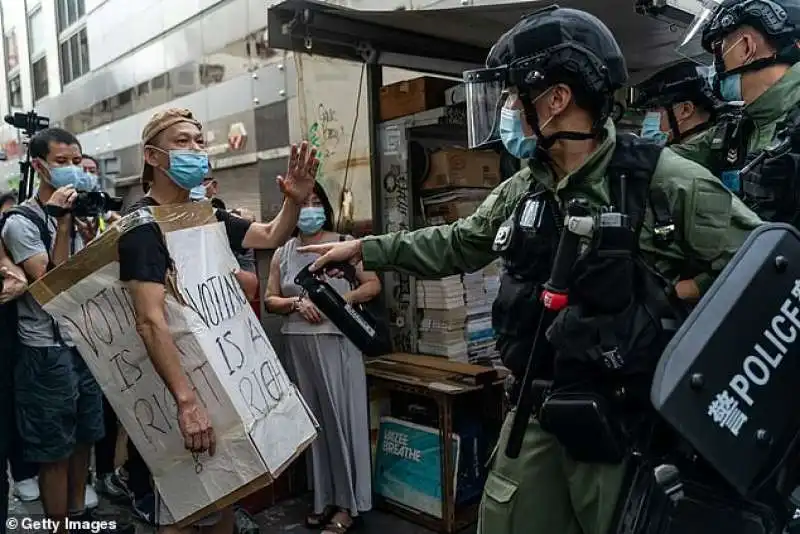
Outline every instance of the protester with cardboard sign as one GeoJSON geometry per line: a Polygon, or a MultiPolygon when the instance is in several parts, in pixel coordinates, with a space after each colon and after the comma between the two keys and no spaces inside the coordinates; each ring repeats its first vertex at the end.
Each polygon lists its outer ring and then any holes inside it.
{"type": "MultiPolygon", "coordinates": [[[[198,398],[182,368],[180,355],[169,329],[165,312],[166,285],[172,262],[160,229],[155,223],[141,225],[124,233],[118,242],[120,280],[128,284],[136,314],[136,327],[156,370],[165,383],[177,406],[178,422],[186,448],[194,453],[208,452],[213,456],[216,445],[216,436],[206,409],[198,398]]],[[[209,169],[208,155],[205,151],[201,125],[187,109],[169,109],[154,115],[142,132],[144,158],[143,183],[150,183],[148,194],[131,208],[189,203],[191,189],[201,184],[209,169]]],[[[286,177],[278,177],[278,185],[286,197],[280,213],[270,223],[255,223],[234,216],[223,210],[215,210],[216,219],[224,224],[231,249],[254,248],[276,248],[288,239],[295,227],[301,204],[312,190],[319,163],[315,156],[316,152],[303,143],[300,148],[293,146],[286,177]]],[[[210,532],[228,534],[233,530],[233,512],[229,508],[221,514],[204,519],[197,526],[215,526],[210,532]]]]}

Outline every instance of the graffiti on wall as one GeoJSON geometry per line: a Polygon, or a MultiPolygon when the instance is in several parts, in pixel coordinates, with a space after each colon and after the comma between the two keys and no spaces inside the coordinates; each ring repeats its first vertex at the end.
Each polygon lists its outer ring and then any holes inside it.
{"type": "Polygon", "coordinates": [[[318,157],[320,161],[320,165],[317,176],[319,180],[324,181],[326,177],[326,161],[328,163],[341,147],[347,148],[345,127],[338,121],[336,110],[321,102],[317,107],[315,121],[309,125],[307,137],[309,144],[318,150],[318,157]]]}

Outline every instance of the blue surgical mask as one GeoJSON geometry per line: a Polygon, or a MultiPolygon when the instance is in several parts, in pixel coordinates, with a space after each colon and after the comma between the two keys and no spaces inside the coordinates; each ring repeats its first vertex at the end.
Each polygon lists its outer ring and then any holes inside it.
{"type": "Polygon", "coordinates": [[[206,190],[205,186],[201,184],[192,188],[190,191],[190,198],[193,200],[204,200],[206,197],[206,190]]]}
{"type": "Polygon", "coordinates": [[[641,138],[650,139],[662,144],[665,144],[668,139],[668,134],[661,130],[661,112],[647,112],[642,122],[642,126],[640,134],[641,138]]]}
{"type": "Polygon", "coordinates": [[[315,234],[322,228],[325,223],[326,219],[324,208],[320,207],[305,207],[300,210],[297,227],[303,234],[308,235],[315,234]]]}
{"type": "Polygon", "coordinates": [[[721,78],[719,87],[720,97],[727,102],[733,102],[742,101],[741,73],[736,73],[721,78]]]}
{"type": "Polygon", "coordinates": [[[67,165],[69,166],[55,167],[47,166],[49,173],[49,179],[47,181],[56,189],[67,186],[73,186],[78,188],[78,184],[82,184],[85,183],[85,173],[79,166],[73,165],[67,165]]]}
{"type": "Polygon", "coordinates": [[[84,171],[80,177],[75,181],[74,186],[76,190],[81,191],[96,191],[98,188],[98,182],[95,176],[84,171]]]}
{"type": "Polygon", "coordinates": [[[529,137],[525,136],[522,125],[522,110],[505,108],[501,108],[499,126],[500,137],[507,151],[512,155],[519,159],[528,159],[535,156],[538,140],[535,136],[529,137]]]}
{"type": "Polygon", "coordinates": [[[187,190],[191,190],[195,187],[202,184],[209,171],[209,162],[207,153],[203,152],[188,150],[169,150],[169,157],[170,165],[166,172],[176,185],[187,190]]]}

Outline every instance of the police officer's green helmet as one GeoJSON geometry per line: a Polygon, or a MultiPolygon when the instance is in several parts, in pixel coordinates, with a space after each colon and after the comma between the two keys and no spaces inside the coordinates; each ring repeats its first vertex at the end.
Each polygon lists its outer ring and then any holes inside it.
{"type": "Polygon", "coordinates": [[[717,4],[707,19],[702,31],[701,42],[703,48],[714,55],[714,68],[716,72],[716,89],[718,93],[720,80],[735,74],[758,70],[776,64],[794,64],[800,61],[800,49],[797,45],[800,34],[800,0],[706,0],[713,4],[717,4]],[[742,26],[751,26],[760,32],[778,51],[773,57],[761,58],[740,67],[726,71],[724,66],[722,44],[724,38],[742,26]]]}
{"type": "MultiPolygon", "coordinates": [[[[511,86],[519,89],[520,99],[538,90],[544,90],[558,83],[564,83],[591,101],[597,109],[593,131],[595,135],[601,130],[613,108],[613,92],[627,84],[628,75],[624,56],[611,31],[596,17],[584,11],[550,6],[525,17],[497,40],[487,57],[485,69],[472,70],[464,73],[467,96],[467,119],[470,146],[474,148],[499,139],[498,118],[506,90],[511,86]]],[[[560,132],[539,143],[553,142],[556,138],[587,138],[571,132],[560,132]]],[[[529,123],[538,130],[537,122],[529,117],[529,123]]],[[[530,114],[533,106],[525,105],[526,113],[530,114]]]]}

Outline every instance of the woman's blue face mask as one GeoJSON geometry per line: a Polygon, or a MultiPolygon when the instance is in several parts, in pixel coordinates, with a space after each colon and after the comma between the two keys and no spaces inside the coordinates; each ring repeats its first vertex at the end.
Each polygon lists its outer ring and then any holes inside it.
{"type": "Polygon", "coordinates": [[[311,206],[313,207],[303,207],[300,211],[298,219],[297,226],[301,233],[305,235],[312,235],[317,233],[324,226],[326,219],[326,215],[323,207],[311,206]]]}

